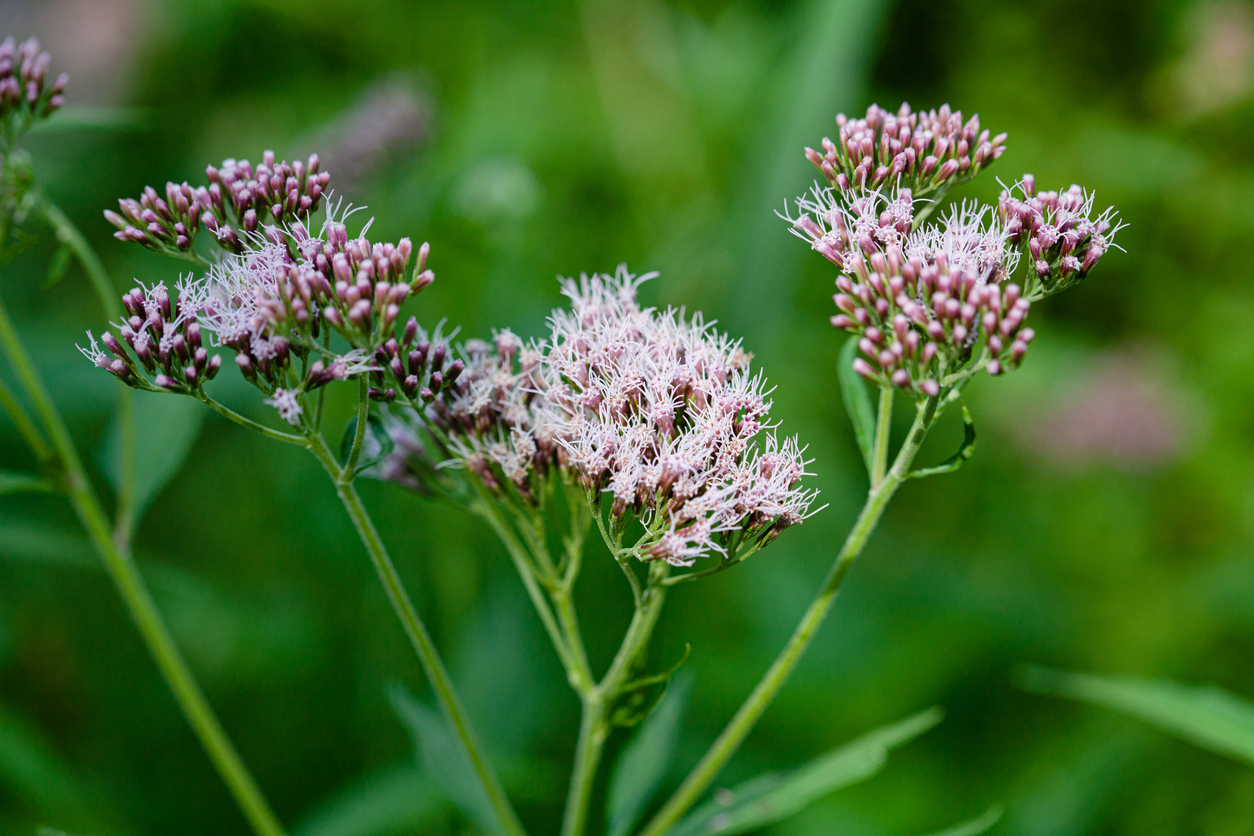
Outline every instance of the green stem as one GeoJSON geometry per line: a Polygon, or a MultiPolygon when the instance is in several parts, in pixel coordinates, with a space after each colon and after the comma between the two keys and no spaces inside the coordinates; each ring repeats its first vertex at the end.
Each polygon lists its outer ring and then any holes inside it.
{"type": "Polygon", "coordinates": [[[505,833],[509,836],[523,836],[524,831],[474,735],[449,675],[425,626],[413,605],[370,517],[354,487],[351,471],[341,467],[320,434],[311,432],[306,443],[332,479],[341,500],[354,524],[384,587],[390,602],[418,655],[447,720],[460,741],[505,833]]]}
{"type": "Polygon", "coordinates": [[[307,447],[306,437],[275,430],[258,423],[237,413],[210,397],[202,391],[195,391],[192,395],[207,405],[215,411],[237,424],[259,433],[268,438],[307,447]]]}
{"type": "Polygon", "coordinates": [[[39,462],[45,462],[52,458],[53,454],[43,436],[22,407],[4,381],[0,378],[0,406],[10,417],[19,432],[39,462]]]}
{"type": "Polygon", "coordinates": [[[115,513],[114,536],[121,547],[129,542],[136,523],[135,512],[136,441],[134,403],[134,391],[119,380],[117,413],[118,433],[118,467],[117,504],[115,513]]]}
{"type": "Polygon", "coordinates": [[[604,700],[599,693],[593,693],[583,698],[583,712],[564,818],[561,832],[562,836],[581,836],[584,830],[597,771],[610,726],[606,720],[604,700]]]}
{"type": "Polygon", "coordinates": [[[585,826],[590,799],[605,740],[610,728],[607,713],[627,683],[651,637],[664,603],[669,565],[662,561],[655,561],[650,565],[649,580],[619,650],[604,677],[583,699],[583,715],[561,836],[581,836],[585,826]]]}
{"type": "Polygon", "coordinates": [[[853,562],[860,553],[896,490],[907,477],[910,467],[936,414],[939,398],[930,398],[918,407],[914,423],[892,467],[879,486],[872,489],[862,511],[830,569],[820,589],[786,645],[757,686],[698,764],[643,831],[640,836],[660,836],[675,825],[700,797],[735,752],[774,698],[802,657],[833,604],[835,597],[853,562]]]}
{"type": "Polygon", "coordinates": [[[66,427],[18,337],[5,308],[0,301],[0,342],[43,422],[63,468],[67,494],[151,654],[196,735],[258,836],[282,836],[283,829],[224,731],[182,657],[130,554],[114,542],[110,524],[92,489],[66,427]]]}
{"type": "Polygon", "coordinates": [[[881,386],[875,439],[870,474],[871,489],[875,489],[884,481],[887,464],[891,431],[891,420],[893,405],[893,389],[889,386],[881,386]]]}

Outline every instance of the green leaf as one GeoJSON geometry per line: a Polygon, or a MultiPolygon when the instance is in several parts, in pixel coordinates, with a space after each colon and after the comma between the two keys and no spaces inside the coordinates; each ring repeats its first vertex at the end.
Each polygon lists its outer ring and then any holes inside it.
{"type": "Polygon", "coordinates": [[[1216,753],[1254,764],[1254,704],[1213,685],[1195,686],[1167,680],[1157,680],[1126,676],[1101,676],[1054,671],[1030,666],[1019,673],[1017,679],[1021,687],[1034,692],[1079,700],[1125,712],[1169,733],[1216,753]]]}
{"type": "Polygon", "coordinates": [[[888,750],[903,744],[932,728],[942,719],[943,713],[937,706],[891,725],[885,726],[832,751],[789,773],[763,775],[741,784],[730,790],[721,790],[676,827],[668,836],[695,836],[699,834],[736,834],[763,827],[783,820],[799,812],[811,803],[839,789],[870,777],[880,770],[886,761],[888,750]]]}
{"type": "Polygon", "coordinates": [[[690,685],[689,677],[681,677],[674,680],[656,709],[641,725],[623,751],[617,762],[610,783],[607,805],[607,826],[609,836],[626,836],[631,830],[665,778],[673,753],[676,734],[690,685]]]}
{"type": "Polygon", "coordinates": [[[149,129],[154,123],[152,111],[146,108],[78,105],[64,105],[51,119],[39,122],[32,129],[32,133],[58,133],[88,131],[141,131],[149,129]]]}
{"type": "Polygon", "coordinates": [[[43,286],[43,290],[49,290],[59,283],[67,273],[72,257],[72,250],[68,245],[63,243],[55,251],[49,262],[46,278],[43,286]]]}
{"type": "MultiPolygon", "coordinates": [[[[367,437],[363,437],[363,452],[359,457],[355,473],[358,474],[381,461],[394,450],[394,443],[384,427],[381,418],[376,413],[367,413],[367,437]],[[368,458],[364,457],[370,438],[374,439],[378,449],[368,458]]],[[[354,442],[357,426],[357,418],[355,414],[347,424],[341,441],[340,464],[346,464],[354,442]]]]}
{"type": "Polygon", "coordinates": [[[432,822],[448,809],[440,795],[415,766],[407,764],[368,776],[320,805],[292,832],[290,836],[372,836],[405,832],[431,832],[432,822]]]}
{"type": "Polygon", "coordinates": [[[55,490],[55,486],[48,480],[40,476],[18,472],[0,470],[0,495],[33,492],[51,492],[55,490]]]}
{"type": "Polygon", "coordinates": [[[968,409],[964,404],[963,408],[964,438],[957,452],[939,465],[932,467],[915,470],[909,473],[907,478],[919,478],[948,473],[958,470],[976,452],[976,435],[973,420],[968,409]]]}
{"type": "MultiPolygon", "coordinates": [[[[140,519],[151,502],[179,471],[199,436],[207,411],[200,403],[189,397],[176,397],[160,393],[134,392],[134,428],[136,440],[135,462],[134,509],[136,522],[140,519]]],[[[101,451],[102,467],[116,489],[120,478],[118,432],[116,419],[101,451]]]]}
{"type": "Polygon", "coordinates": [[[442,715],[419,702],[402,686],[398,684],[389,688],[389,696],[396,713],[409,729],[426,772],[434,783],[455,805],[483,831],[494,836],[503,836],[503,831],[495,815],[489,799],[475,773],[468,757],[442,715]]]}
{"type": "Polygon", "coordinates": [[[0,706],[0,786],[46,816],[55,815],[58,819],[76,824],[99,821],[98,801],[63,761],[50,743],[38,730],[4,708],[0,706]]]}
{"type": "Polygon", "coordinates": [[[853,370],[852,365],[858,350],[856,336],[851,336],[844,344],[840,353],[838,364],[838,377],[844,403],[850,418],[858,445],[863,455],[868,472],[871,471],[876,429],[876,414],[865,381],[853,370]]]}
{"type": "Polygon", "coordinates": [[[928,836],[978,836],[989,829],[998,822],[1003,814],[1003,808],[999,805],[994,805],[978,817],[931,834],[928,836]]]}

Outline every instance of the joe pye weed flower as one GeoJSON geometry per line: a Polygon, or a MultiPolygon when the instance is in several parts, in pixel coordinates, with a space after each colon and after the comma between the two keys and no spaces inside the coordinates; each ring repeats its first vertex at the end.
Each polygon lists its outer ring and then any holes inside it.
{"type": "MultiPolygon", "coordinates": [[[[746,347],[695,312],[645,306],[638,295],[651,274],[586,275],[560,282],[567,303],[549,316],[547,333],[527,340],[502,327],[484,339],[456,340],[442,322],[429,329],[402,308],[434,281],[429,244],[372,241],[358,214],[337,201],[317,155],[289,163],[266,151],[256,165],[238,158],[206,168],[204,184],[167,183],[104,213],[119,239],[186,261],[192,269],[173,286],[141,281],[118,300],[101,293],[111,329],[89,332],[81,351],[130,389],[192,397],[243,427],[311,451],[330,478],[425,669],[460,752],[458,760],[482,795],[479,826],[513,836],[525,832],[474,732],[438,652],[354,486],[360,475],[385,480],[470,510],[501,538],[583,709],[562,829],[564,836],[585,832],[607,741],[615,728],[648,721],[678,663],[649,658],[654,631],[670,588],[733,569],[818,511],[805,444],[771,419],[773,390],[746,347]],[[573,595],[594,526],[621,572],[635,611],[606,670],[596,673],[585,649],[573,595]],[[216,377],[232,363],[272,414],[258,422],[224,406],[211,393],[216,377]],[[342,431],[322,425],[327,388],[341,383],[356,387],[357,414],[342,431]]],[[[929,430],[981,371],[997,377],[1023,364],[1035,334],[1027,322],[1033,305],[1084,280],[1113,245],[1120,224],[1082,188],[1042,192],[1029,174],[1004,189],[996,207],[969,201],[942,206],[949,189],[982,173],[1005,153],[1007,138],[948,108],[916,113],[904,104],[895,114],[872,105],[863,118],[837,117],[837,135],[804,152],[823,178],[787,212],[792,231],[836,268],[833,326],[850,334],[840,357],[840,383],[870,479],[866,504],[787,645],[694,769],[640,829],[667,764],[621,758],[606,801],[615,836],[739,832],[774,822],[841,784],[828,756],[791,775],[759,779],[696,806],[795,668],[892,496],[905,480],[955,471],[975,450],[972,419],[959,452],[935,468],[913,466],[929,430]],[[894,449],[890,417],[900,400],[914,405],[913,424],[894,449]],[[629,769],[644,769],[647,792],[619,793],[629,769]]],[[[282,830],[189,678],[151,603],[145,604],[106,525],[95,539],[187,714],[259,835],[282,830]]],[[[11,140],[59,106],[64,80],[45,84],[48,61],[32,45],[0,44],[0,80],[6,221],[40,210],[55,225],[56,213],[28,186],[29,170],[11,140]]],[[[879,764],[885,750],[927,730],[938,718],[929,711],[855,741],[838,756],[879,764]]],[[[71,485],[83,479],[71,447],[23,432],[71,485]]],[[[68,490],[89,530],[104,516],[94,498],[68,490]]],[[[0,335],[15,364],[25,356],[2,315],[0,335]]],[[[99,291],[109,283],[85,248],[80,255],[99,291]]],[[[56,441],[58,419],[46,409],[41,416],[56,441]]],[[[3,405],[23,428],[23,415],[6,394],[3,405]]],[[[130,535],[123,501],[117,530],[130,535]]]]}

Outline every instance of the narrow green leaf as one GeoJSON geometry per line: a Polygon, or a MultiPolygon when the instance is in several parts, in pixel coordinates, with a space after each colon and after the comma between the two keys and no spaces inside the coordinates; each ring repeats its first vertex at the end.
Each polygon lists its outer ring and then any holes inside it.
{"type": "Polygon", "coordinates": [[[700,834],[736,834],[763,827],[791,817],[819,798],[874,775],[886,762],[888,750],[903,744],[932,728],[942,719],[943,711],[934,707],[904,720],[878,729],[828,753],[789,773],[763,775],[728,790],[721,790],[676,827],[668,836],[696,836],[700,834]]]}
{"type": "Polygon", "coordinates": [[[1030,666],[1019,673],[1017,679],[1021,687],[1034,692],[1079,700],[1125,712],[1169,733],[1216,753],[1254,764],[1254,704],[1213,685],[1194,686],[1167,680],[1157,680],[1126,676],[1102,676],[1054,671],[1030,666]]]}
{"type": "Polygon", "coordinates": [[[37,521],[24,517],[6,515],[0,518],[0,558],[30,563],[90,568],[99,568],[100,563],[89,542],[80,531],[60,531],[46,527],[37,521]]]}
{"type": "Polygon", "coordinates": [[[964,438],[957,452],[939,465],[932,467],[915,470],[909,473],[908,478],[919,478],[948,473],[958,470],[976,452],[976,435],[973,420],[968,409],[964,404],[963,408],[964,438]]]}
{"type": "Polygon", "coordinates": [[[405,832],[430,832],[433,823],[447,808],[439,794],[414,765],[407,764],[368,776],[320,805],[292,832],[290,836],[375,836],[405,832]]]}
{"type": "Polygon", "coordinates": [[[65,105],[55,114],[54,118],[37,123],[32,129],[32,133],[58,133],[88,131],[118,131],[127,132],[148,130],[154,123],[152,111],[146,108],[78,105],[65,105]]]}
{"type": "Polygon", "coordinates": [[[988,830],[999,821],[1003,813],[1003,808],[999,805],[993,805],[980,816],[966,822],[958,824],[932,834],[928,836],[978,836],[988,830]]]}
{"type": "Polygon", "coordinates": [[[0,495],[9,494],[35,492],[51,492],[55,490],[55,486],[48,480],[40,476],[18,472],[0,470],[0,495]]]}
{"type": "Polygon", "coordinates": [[[676,733],[690,686],[690,677],[681,677],[673,680],[661,702],[653,712],[640,726],[619,757],[610,782],[607,806],[607,826],[609,836],[626,836],[631,830],[665,778],[673,754],[676,733]]]}
{"type": "MultiPolygon", "coordinates": [[[[180,470],[200,434],[207,411],[202,404],[189,397],[179,397],[158,393],[135,392],[134,397],[134,420],[136,441],[135,464],[134,508],[137,522],[152,501],[180,470]]],[[[116,488],[119,478],[118,425],[115,421],[101,451],[102,467],[116,488]]]]}
{"type": "Polygon", "coordinates": [[[64,821],[85,822],[93,819],[93,800],[90,794],[57,754],[51,744],[35,728],[0,706],[0,785],[13,795],[46,815],[55,815],[64,821]]]}
{"type": "Polygon", "coordinates": [[[852,365],[858,350],[856,337],[852,336],[843,344],[838,363],[838,377],[844,403],[851,421],[857,442],[869,473],[872,466],[876,427],[876,414],[865,381],[853,370],[852,365]]]}
{"type": "Polygon", "coordinates": [[[477,778],[468,757],[442,715],[419,702],[402,686],[398,684],[389,688],[389,697],[397,714],[410,730],[426,773],[437,787],[468,817],[483,831],[494,836],[503,836],[503,831],[495,815],[489,799],[477,778]]]}
{"type": "Polygon", "coordinates": [[[63,243],[59,246],[50,259],[44,284],[43,289],[48,290],[57,285],[66,274],[72,258],[72,251],[69,246],[63,243]]]}

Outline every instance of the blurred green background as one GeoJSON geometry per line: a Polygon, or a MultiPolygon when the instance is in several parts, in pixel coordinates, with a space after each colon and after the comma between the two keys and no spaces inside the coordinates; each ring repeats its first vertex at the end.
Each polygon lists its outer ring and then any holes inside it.
{"type": "MultiPolygon", "coordinates": [[[[97,244],[117,285],[175,277],[179,264],[115,242],[100,210],[167,179],[201,181],[206,162],[319,151],[339,192],[371,208],[378,238],[430,240],[437,283],[411,307],[428,326],[444,316],[472,336],[503,326],[532,337],[559,299],[556,276],[628,266],[663,273],[643,291],[647,302],[698,308],[744,339],[774,384],[777,416],[809,445],[827,509],[739,569],[676,591],[660,624],[659,661],[674,661],[690,642],[692,687],[671,785],[700,755],[782,645],[861,505],[865,480],[833,372],[842,336],[828,325],[834,272],[773,215],[814,178],[800,150],[833,130],[837,110],[949,103],[1010,137],[1006,156],[957,196],[996,197],[997,183],[1033,171],[1044,188],[1083,183],[1131,224],[1086,285],[1032,309],[1038,336],[1023,370],[1001,380],[979,377],[968,398],[981,435],[978,455],[957,474],[908,485],[898,496],[805,661],[722,778],[724,783],[799,763],[865,730],[937,703],[948,711],[942,726],[896,753],[877,778],[824,800],[771,833],[926,833],[1003,803],[1002,834],[1249,833],[1254,819],[1254,772],[1109,712],[1017,691],[1010,675],[1019,663],[1210,682],[1254,698],[1254,298],[1249,255],[1254,229],[1254,7],[1244,2],[819,0],[750,2],[425,3],[252,0],[56,0],[0,5],[5,32],[37,35],[71,77],[71,105],[129,107],[111,125],[33,134],[27,141],[47,189],[97,244]]],[[[458,832],[466,826],[434,793],[425,793],[411,738],[387,699],[396,682],[429,699],[420,670],[344,513],[313,459],[211,417],[194,402],[139,394],[151,500],[136,541],[141,566],[209,696],[284,823],[306,836],[458,832]]],[[[237,834],[247,827],[176,708],[67,506],[55,498],[0,497],[0,832],[237,834]]],[[[474,518],[370,482],[362,490],[529,827],[556,830],[579,710],[501,548],[474,518]]],[[[0,288],[106,494],[114,381],[82,359],[72,345],[104,319],[77,266],[53,291],[42,291],[50,242],[3,269],[0,288]]],[[[604,665],[629,616],[630,596],[604,551],[594,551],[577,592],[592,653],[604,665]]],[[[31,466],[13,427],[0,418],[0,467],[31,466]]],[[[219,381],[223,399],[255,416],[266,412],[229,378],[219,381]]],[[[944,423],[923,458],[948,456],[962,428],[944,423]]],[[[332,426],[352,409],[341,392],[332,426]]]]}

